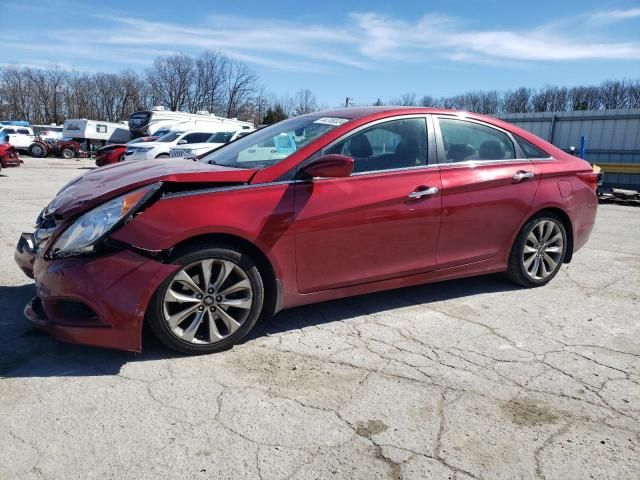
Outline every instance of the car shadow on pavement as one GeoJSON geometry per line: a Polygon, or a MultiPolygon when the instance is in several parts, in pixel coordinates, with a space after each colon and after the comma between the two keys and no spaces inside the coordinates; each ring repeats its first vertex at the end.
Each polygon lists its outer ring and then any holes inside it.
{"type": "MultiPolygon", "coordinates": [[[[144,327],[143,332],[143,353],[135,353],[64,343],[37,329],[23,317],[24,306],[35,294],[35,285],[31,283],[19,286],[0,286],[0,378],[31,377],[61,377],[117,375],[125,363],[175,358],[182,356],[166,348],[144,327]]],[[[395,309],[479,294],[513,290],[518,288],[495,274],[467,279],[463,279],[387,291],[305,306],[287,310],[266,321],[260,322],[242,343],[262,337],[299,329],[318,324],[327,324],[370,314],[379,314],[395,309]]]]}
{"type": "Polygon", "coordinates": [[[23,315],[24,306],[35,296],[35,283],[18,286],[0,286],[0,378],[21,377],[45,377],[117,375],[123,365],[129,362],[154,360],[179,356],[165,348],[150,335],[144,335],[143,342],[145,349],[143,354],[64,343],[57,340],[33,326],[23,315]]]}
{"type": "Polygon", "coordinates": [[[299,307],[283,311],[272,318],[258,325],[254,332],[248,335],[245,341],[249,341],[266,335],[273,335],[314,325],[340,321],[364,315],[381,314],[390,310],[469,296],[479,294],[511,291],[521,288],[509,282],[501,274],[495,274],[469,278],[459,279],[385,291],[352,297],[299,307]]]}

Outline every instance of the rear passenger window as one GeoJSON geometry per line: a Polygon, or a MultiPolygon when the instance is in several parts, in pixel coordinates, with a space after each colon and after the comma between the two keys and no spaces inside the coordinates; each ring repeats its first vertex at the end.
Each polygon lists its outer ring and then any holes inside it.
{"type": "Polygon", "coordinates": [[[508,135],[496,129],[480,124],[459,119],[439,118],[439,123],[445,150],[446,163],[478,160],[482,161],[491,160],[514,159],[515,155],[514,146],[508,135]]]}
{"type": "Polygon", "coordinates": [[[354,160],[354,173],[414,167],[427,164],[427,147],[426,120],[422,118],[409,118],[380,123],[355,134],[328,149],[326,153],[336,153],[351,156],[354,160]]]}
{"type": "Polygon", "coordinates": [[[516,141],[524,153],[526,158],[546,158],[550,157],[550,155],[537,147],[530,142],[518,136],[514,135],[516,141]]]}
{"type": "Polygon", "coordinates": [[[30,134],[29,130],[25,129],[18,129],[18,133],[21,134],[29,135],[30,134]]]}

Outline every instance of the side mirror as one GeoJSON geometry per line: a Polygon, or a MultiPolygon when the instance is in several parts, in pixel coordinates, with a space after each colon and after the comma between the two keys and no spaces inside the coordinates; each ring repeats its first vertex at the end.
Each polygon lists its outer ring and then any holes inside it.
{"type": "Polygon", "coordinates": [[[176,143],[179,145],[187,144],[187,140],[183,139],[179,141],[176,143]]]}
{"type": "Polygon", "coordinates": [[[351,175],[354,167],[354,160],[347,156],[339,154],[328,154],[317,159],[305,167],[302,171],[311,178],[319,177],[347,177],[351,175]]]}

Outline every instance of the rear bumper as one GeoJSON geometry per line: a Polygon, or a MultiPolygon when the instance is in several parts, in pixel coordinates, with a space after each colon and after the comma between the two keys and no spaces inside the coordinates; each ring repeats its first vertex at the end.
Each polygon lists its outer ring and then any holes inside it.
{"type": "MultiPolygon", "coordinates": [[[[125,160],[129,161],[138,160],[147,160],[155,158],[156,153],[152,152],[147,152],[143,153],[130,153],[132,154],[126,153],[125,156],[125,160]]],[[[160,153],[164,153],[166,152],[162,152],[160,153]]]]}
{"type": "MultiPolygon", "coordinates": [[[[148,304],[155,291],[165,278],[180,267],[164,264],[127,250],[100,257],[81,257],[48,261],[34,253],[33,249],[27,250],[23,244],[22,253],[16,248],[16,262],[25,273],[35,278],[37,295],[24,309],[25,316],[37,326],[63,341],[133,351],[141,351],[141,327],[148,304]]],[[[28,238],[23,235],[18,243],[28,242],[28,238]]]]}
{"type": "Polygon", "coordinates": [[[95,158],[95,163],[98,167],[117,162],[117,158],[112,158],[112,155],[108,154],[98,154],[95,158]]]}
{"type": "Polygon", "coordinates": [[[2,167],[16,167],[20,166],[21,161],[17,152],[13,152],[0,157],[0,162],[2,165],[2,167]]]}

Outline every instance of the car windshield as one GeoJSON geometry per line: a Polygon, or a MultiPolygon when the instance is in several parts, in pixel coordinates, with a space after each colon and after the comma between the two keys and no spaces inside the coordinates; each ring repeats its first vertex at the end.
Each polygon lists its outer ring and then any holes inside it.
{"type": "Polygon", "coordinates": [[[235,132],[217,132],[207,139],[206,143],[224,143],[228,142],[235,132]]]}
{"type": "Polygon", "coordinates": [[[226,145],[203,157],[200,161],[220,165],[239,168],[261,168],[275,165],[291,155],[298,149],[349,120],[345,118],[331,117],[319,115],[306,115],[300,117],[292,118],[264,128],[226,145]]]}
{"type": "Polygon", "coordinates": [[[183,132],[170,132],[166,134],[157,139],[156,142],[172,142],[178,138],[183,132]]]}

